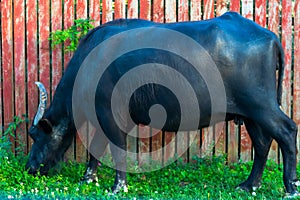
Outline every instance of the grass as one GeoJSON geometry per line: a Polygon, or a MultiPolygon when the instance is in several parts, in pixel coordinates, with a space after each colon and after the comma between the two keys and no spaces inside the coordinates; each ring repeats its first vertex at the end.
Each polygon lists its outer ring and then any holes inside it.
{"type": "MultiPolygon", "coordinates": [[[[284,191],[282,179],[282,171],[275,162],[268,161],[263,177],[262,187],[252,193],[234,190],[236,186],[247,178],[253,163],[250,163],[224,165],[224,157],[216,157],[214,158],[208,158],[198,159],[189,164],[183,164],[179,161],[164,168],[158,171],[140,174],[128,174],[128,179],[129,189],[128,193],[123,193],[113,196],[113,199],[278,199],[284,197],[284,191]]],[[[79,184],[85,169],[85,164],[70,162],[61,164],[47,176],[35,176],[29,175],[24,170],[24,166],[26,161],[26,157],[13,157],[5,156],[0,158],[0,198],[3,199],[62,199],[112,199],[109,195],[109,189],[112,185],[114,180],[114,170],[105,166],[100,166],[98,171],[99,183],[79,184]]]]}

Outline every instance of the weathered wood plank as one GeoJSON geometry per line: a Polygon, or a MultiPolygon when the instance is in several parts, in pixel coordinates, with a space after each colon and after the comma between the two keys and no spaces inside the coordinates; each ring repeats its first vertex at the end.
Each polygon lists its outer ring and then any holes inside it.
{"type": "Polygon", "coordinates": [[[95,27],[100,25],[101,18],[100,11],[100,1],[89,1],[89,12],[88,17],[89,15],[90,19],[94,20],[93,24],[95,27]]]}
{"type": "MultiPolygon", "coordinates": [[[[25,4],[24,0],[15,0],[13,6],[14,4],[14,32],[13,30],[14,36],[14,72],[15,70],[14,77],[15,82],[14,85],[14,90],[15,98],[14,96],[15,106],[15,116],[21,116],[26,114],[26,94],[25,71],[26,73],[25,66],[26,59],[25,56],[25,38],[26,40],[25,33],[25,4]]],[[[16,148],[22,147],[22,144],[27,144],[26,129],[26,125],[22,123],[16,134],[16,148]]],[[[21,148],[20,151],[24,151],[21,148]]]]}
{"type": "MultiPolygon", "coordinates": [[[[2,1],[1,4],[2,30],[2,49],[3,49],[2,53],[3,87],[3,103],[4,111],[3,115],[4,119],[4,129],[6,129],[9,123],[12,122],[14,115],[14,106],[13,83],[13,36],[12,15],[13,11],[12,10],[12,0],[2,1]]],[[[12,150],[14,153],[14,144],[12,150]]],[[[12,137],[12,143],[14,141],[12,137]]]]}
{"type": "Polygon", "coordinates": [[[102,0],[102,24],[106,23],[107,22],[112,21],[113,17],[113,11],[112,4],[113,6],[112,0],[102,0]]]}
{"type": "Polygon", "coordinates": [[[86,19],[87,17],[87,2],[88,4],[87,0],[77,0],[76,7],[76,12],[75,12],[77,20],[78,19],[81,19],[79,18],[86,19]]]}
{"type": "Polygon", "coordinates": [[[172,22],[176,22],[177,20],[177,14],[176,9],[177,11],[176,4],[176,0],[168,0],[170,1],[166,1],[165,8],[165,20],[167,23],[172,22]]]}
{"type": "Polygon", "coordinates": [[[230,1],[230,10],[236,12],[240,13],[240,7],[241,9],[240,1],[239,1],[234,0],[230,1]]]}
{"type": "Polygon", "coordinates": [[[138,18],[138,0],[128,0],[128,8],[127,17],[130,18],[138,18]]]}
{"type": "Polygon", "coordinates": [[[189,21],[189,1],[187,0],[178,0],[178,17],[177,15],[178,21],[189,21]]]}
{"type": "Polygon", "coordinates": [[[191,10],[190,17],[191,15],[190,19],[193,21],[197,21],[202,19],[202,15],[201,11],[202,13],[201,6],[201,1],[197,0],[191,0],[191,10]]]}
{"type": "Polygon", "coordinates": [[[262,26],[262,27],[266,27],[266,24],[267,20],[266,22],[267,12],[267,4],[266,0],[256,0],[255,3],[255,22],[262,26]]]}
{"type": "Polygon", "coordinates": [[[217,0],[216,3],[216,16],[219,16],[223,14],[228,11],[228,7],[229,1],[225,0],[217,0]]]}
{"type": "Polygon", "coordinates": [[[203,10],[203,19],[210,19],[214,17],[215,16],[214,9],[215,11],[214,6],[214,0],[203,0],[204,7],[203,10]]]}
{"type": "Polygon", "coordinates": [[[153,13],[152,18],[153,16],[152,20],[155,22],[164,22],[164,17],[165,13],[164,8],[164,1],[162,0],[154,0],[152,1],[153,5],[153,13]]]}
{"type": "MultiPolygon", "coordinates": [[[[298,130],[300,130],[300,1],[296,1],[294,7],[294,14],[295,12],[294,19],[294,92],[293,111],[293,119],[296,123],[298,126],[298,130]]],[[[300,148],[300,134],[298,134],[298,142],[297,140],[298,147],[298,151],[300,148]]],[[[298,159],[300,159],[300,155],[298,152],[298,159]]]]}
{"type": "MultiPolygon", "coordinates": [[[[29,125],[33,124],[32,123],[32,120],[37,110],[38,100],[38,90],[35,84],[34,84],[38,79],[38,57],[37,59],[38,52],[37,43],[38,45],[37,38],[38,34],[37,19],[37,2],[35,1],[27,0],[26,4],[27,10],[27,14],[26,12],[27,18],[26,27],[27,32],[26,34],[27,46],[26,50],[27,52],[27,83],[28,113],[29,125]]],[[[29,136],[27,136],[28,140],[27,145],[27,151],[31,150],[32,142],[33,142],[29,136]]]]}
{"type": "Polygon", "coordinates": [[[127,17],[126,16],[126,1],[124,0],[115,0],[114,9],[114,19],[123,18],[127,17]]]}
{"type": "MultiPolygon", "coordinates": [[[[86,141],[82,141],[82,139],[87,139],[88,137],[89,130],[90,126],[86,123],[86,125],[82,127],[83,130],[81,134],[83,135],[81,136],[78,135],[80,134],[76,134],[75,143],[76,143],[75,156],[76,161],[82,162],[86,162],[87,158],[87,150],[86,148],[87,146],[83,144],[85,142],[86,145],[86,141]]],[[[85,0],[77,0],[76,8],[76,12],[75,12],[77,20],[78,19],[87,19],[87,1],[85,0]]]]}
{"type": "MultiPolygon", "coordinates": [[[[272,31],[276,34],[279,35],[279,14],[279,0],[270,0],[269,3],[268,22],[267,20],[268,28],[268,29],[272,31]]],[[[271,145],[271,146],[268,158],[278,162],[279,153],[278,149],[278,145],[274,140],[271,145]]]]}
{"type": "MultiPolygon", "coordinates": [[[[74,23],[75,16],[74,15],[74,1],[70,0],[66,0],[64,1],[63,14],[63,29],[66,29],[73,25],[74,23]]],[[[76,147],[73,141],[70,147],[65,154],[65,159],[68,160],[75,160],[75,153],[76,147]]],[[[67,52],[65,52],[63,58],[64,63],[64,67],[66,68],[71,58],[72,54],[73,53],[67,52]]],[[[67,43],[66,45],[68,45],[67,43]]]]}
{"type": "Polygon", "coordinates": [[[151,20],[151,0],[142,0],[144,1],[140,1],[140,12],[139,17],[142,19],[151,20]]]}

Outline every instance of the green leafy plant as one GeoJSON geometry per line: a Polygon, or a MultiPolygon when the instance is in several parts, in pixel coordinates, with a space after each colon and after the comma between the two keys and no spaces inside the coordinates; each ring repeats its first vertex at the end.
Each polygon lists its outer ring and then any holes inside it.
{"type": "Polygon", "coordinates": [[[57,30],[51,33],[49,40],[52,42],[52,48],[60,44],[64,44],[64,51],[68,52],[72,52],[75,51],[81,38],[85,36],[88,32],[90,29],[94,28],[93,24],[91,23],[95,20],[87,19],[77,19],[73,22],[75,23],[70,27],[64,30],[57,30]]]}
{"type": "MultiPolygon", "coordinates": [[[[19,128],[21,124],[28,122],[28,120],[26,116],[24,114],[22,117],[16,116],[14,117],[12,122],[8,124],[7,128],[0,134],[0,158],[5,159],[12,156],[13,154],[11,150],[11,146],[12,144],[10,138],[16,139],[15,137],[15,133],[18,128],[19,128]]],[[[22,144],[23,143],[19,142],[20,148],[22,148],[22,144]]],[[[20,131],[22,131],[21,129],[20,131]]]]}

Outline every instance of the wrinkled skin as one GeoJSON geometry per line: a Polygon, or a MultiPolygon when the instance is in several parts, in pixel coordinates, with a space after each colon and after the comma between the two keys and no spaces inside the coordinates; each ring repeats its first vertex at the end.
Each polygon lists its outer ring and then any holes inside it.
{"type": "MultiPolygon", "coordinates": [[[[283,179],[286,191],[291,196],[297,196],[298,192],[296,187],[298,183],[296,173],[296,145],[297,127],[295,123],[280,110],[280,104],[284,66],[284,56],[282,48],[275,34],[242,17],[235,13],[227,13],[222,16],[208,21],[178,23],[168,24],[158,24],[142,20],[117,20],[104,25],[93,30],[82,40],[57,88],[53,101],[40,120],[38,124],[31,127],[30,134],[34,141],[29,160],[26,166],[30,173],[35,173],[39,170],[44,174],[60,160],[76,134],[72,111],[72,93],[76,75],[84,59],[91,51],[95,47],[104,40],[116,34],[129,29],[141,27],[161,27],[178,31],[192,38],[205,48],[216,64],[221,74],[225,86],[227,103],[226,120],[237,119],[244,122],[252,141],[255,152],[253,167],[248,179],[239,185],[240,189],[250,191],[260,186],[263,172],[272,140],[277,140],[282,152],[284,168],[283,179]],[[276,79],[276,68],[278,72],[278,83],[276,79]]],[[[194,76],[195,72],[191,70],[188,63],[170,54],[166,58],[161,51],[149,49],[142,51],[136,51],[118,58],[107,71],[104,77],[114,77],[114,79],[104,78],[99,81],[95,98],[97,117],[105,135],[99,144],[99,138],[92,141],[96,143],[100,157],[108,143],[116,145],[122,149],[126,150],[126,134],[118,128],[111,114],[110,101],[110,95],[113,87],[118,79],[123,75],[119,72],[128,70],[142,63],[159,63],[174,67],[178,71],[188,77],[193,77],[190,81],[194,87],[200,100],[201,117],[198,128],[208,127],[210,117],[217,113],[211,113],[210,99],[200,97],[209,97],[207,89],[203,84],[203,80],[194,76]]],[[[169,101],[172,95],[165,97],[168,91],[164,88],[153,85],[148,85],[135,93],[135,97],[130,103],[130,116],[136,124],[149,124],[148,110],[151,105],[159,103],[165,107],[170,117],[162,130],[167,131],[177,131],[180,113],[176,101],[169,101]],[[153,96],[148,94],[158,94],[153,96]]],[[[115,181],[111,191],[115,193],[126,186],[126,154],[120,153],[110,145],[113,158],[117,167],[115,181]]],[[[91,154],[90,160],[83,179],[87,182],[97,181],[96,169],[99,161],[91,154]]],[[[86,120],[90,120],[88,114],[83,110],[86,120]]],[[[87,86],[82,82],[83,92],[87,86]]],[[[155,34],[155,29],[152,30],[151,34],[155,34]]],[[[80,96],[85,97],[84,91],[80,96]]]]}

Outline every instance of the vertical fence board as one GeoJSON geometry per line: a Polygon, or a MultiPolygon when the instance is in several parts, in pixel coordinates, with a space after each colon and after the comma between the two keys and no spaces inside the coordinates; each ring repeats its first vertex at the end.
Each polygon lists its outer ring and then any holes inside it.
{"type": "MultiPolygon", "coordinates": [[[[14,108],[13,103],[14,101],[13,92],[13,39],[12,30],[13,32],[12,21],[12,1],[8,0],[1,2],[2,25],[2,49],[6,49],[2,53],[2,58],[3,80],[3,103],[4,111],[3,115],[4,119],[4,128],[7,128],[8,124],[13,121],[14,112],[14,108]]],[[[14,146],[12,150],[14,151],[14,146]]]]}
{"type": "Polygon", "coordinates": [[[113,15],[112,0],[102,0],[102,24],[103,24],[112,20],[113,19],[113,15]]]}
{"type": "Polygon", "coordinates": [[[255,22],[262,26],[262,27],[266,27],[266,22],[267,12],[266,7],[267,3],[266,0],[256,0],[255,5],[255,22]]]}
{"type": "Polygon", "coordinates": [[[114,19],[123,18],[127,17],[126,16],[126,9],[125,9],[126,7],[125,2],[126,4],[125,0],[115,0],[114,15],[114,19]]]}
{"type": "Polygon", "coordinates": [[[214,17],[214,0],[203,0],[204,7],[203,14],[203,19],[210,19],[214,17]]]}
{"type": "MultiPolygon", "coordinates": [[[[268,28],[268,29],[272,31],[276,34],[279,35],[279,0],[270,0],[269,3],[268,22],[267,20],[268,28]]],[[[273,141],[270,150],[269,155],[269,159],[273,159],[275,161],[279,161],[277,160],[279,156],[278,145],[275,141],[273,141]]]]}
{"type": "MultiPolygon", "coordinates": [[[[38,61],[37,54],[38,56],[37,41],[37,6],[36,1],[27,0],[27,23],[26,21],[27,29],[27,33],[26,37],[27,43],[27,49],[26,47],[27,55],[27,93],[28,103],[27,101],[28,111],[29,125],[31,125],[32,121],[33,118],[37,110],[38,98],[38,90],[34,82],[38,80],[38,61]]],[[[32,141],[27,135],[28,139],[27,145],[27,150],[31,149],[32,141]]]]}
{"type": "MultiPolygon", "coordinates": [[[[15,74],[14,72],[15,78],[14,76],[15,83],[14,88],[15,98],[14,96],[15,104],[15,116],[21,116],[26,114],[26,101],[25,94],[26,90],[25,79],[25,41],[25,4],[24,0],[16,0],[14,3],[14,60],[14,64],[15,74]]],[[[17,147],[20,147],[20,144],[27,144],[26,132],[26,128],[25,124],[22,124],[16,136],[16,141],[18,141],[17,147]]],[[[24,151],[21,148],[20,151],[24,151]]]]}
{"type": "Polygon", "coordinates": [[[292,10],[292,0],[283,0],[282,3],[282,35],[281,33],[282,40],[282,44],[284,49],[285,55],[285,67],[283,83],[283,96],[282,101],[283,105],[283,109],[288,116],[292,115],[291,114],[291,72],[292,52],[292,14],[291,16],[292,10]]]}
{"type": "MultiPolygon", "coordinates": [[[[86,148],[83,143],[84,142],[79,135],[80,134],[76,134],[75,143],[75,157],[76,161],[83,162],[85,162],[87,159],[87,152],[86,148]]],[[[87,1],[85,0],[77,0],[76,8],[76,12],[75,12],[77,20],[78,19],[87,19],[87,1]]],[[[82,134],[86,134],[84,138],[88,138],[89,129],[90,128],[87,122],[86,126],[84,126],[81,128],[85,130],[84,131],[82,134]]]]}
{"type": "Polygon", "coordinates": [[[166,1],[165,6],[165,20],[167,23],[170,22],[176,22],[177,15],[176,8],[176,0],[168,0],[170,1],[166,1]]]}
{"type": "Polygon", "coordinates": [[[128,0],[128,12],[127,17],[130,18],[137,18],[138,16],[138,0],[128,0]]]}
{"type": "Polygon", "coordinates": [[[100,9],[100,1],[89,1],[89,15],[90,19],[94,20],[93,24],[95,27],[100,25],[101,18],[100,9]]]}
{"type": "Polygon", "coordinates": [[[217,0],[216,3],[216,16],[219,16],[223,14],[228,11],[228,7],[229,1],[225,0],[217,0]]]}
{"type": "Polygon", "coordinates": [[[201,1],[197,0],[191,0],[191,10],[190,17],[192,21],[202,20],[201,19],[201,15],[202,17],[201,10],[202,12],[201,7],[201,1]]]}
{"type": "MultiPolygon", "coordinates": [[[[293,111],[293,119],[296,123],[298,126],[298,130],[300,130],[300,1],[296,1],[294,7],[294,14],[295,12],[294,21],[294,92],[293,111]]],[[[298,150],[299,152],[300,146],[300,134],[298,134],[298,140],[297,142],[298,146],[298,150]]],[[[300,159],[300,154],[298,153],[298,159],[300,159]]]]}
{"type": "Polygon", "coordinates": [[[189,19],[189,1],[187,0],[178,0],[178,21],[188,21],[189,19]]]}
{"type": "Polygon", "coordinates": [[[87,0],[77,0],[76,9],[76,13],[75,11],[76,17],[77,19],[81,19],[79,18],[86,19],[87,17],[87,0]]]}
{"type": "Polygon", "coordinates": [[[142,0],[144,1],[140,1],[140,13],[139,17],[142,19],[151,20],[151,0],[142,0]]]}
{"type": "Polygon", "coordinates": [[[231,1],[230,2],[230,10],[236,12],[240,13],[240,1],[237,1],[233,0],[231,1]]]}
{"type": "MultiPolygon", "coordinates": [[[[64,3],[63,12],[63,29],[66,29],[73,25],[75,17],[74,14],[74,1],[72,0],[64,0],[63,3],[64,3]]],[[[75,157],[75,153],[76,147],[73,141],[70,147],[67,151],[65,155],[65,159],[68,160],[72,160],[76,159],[75,157]]],[[[65,52],[63,57],[64,63],[64,67],[66,68],[71,58],[72,54],[68,52],[65,52]]]]}
{"type": "Polygon", "coordinates": [[[152,20],[155,22],[162,22],[160,23],[164,22],[164,17],[165,13],[164,8],[164,1],[162,0],[154,0],[152,1],[153,5],[153,16],[152,20]]]}

